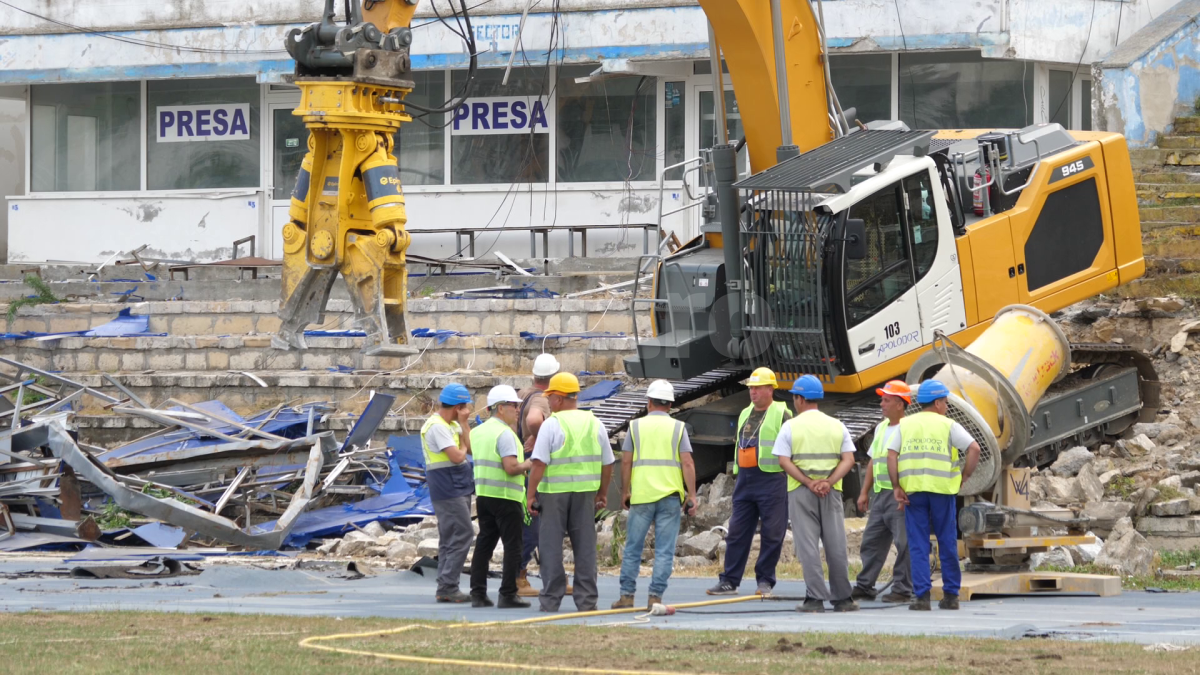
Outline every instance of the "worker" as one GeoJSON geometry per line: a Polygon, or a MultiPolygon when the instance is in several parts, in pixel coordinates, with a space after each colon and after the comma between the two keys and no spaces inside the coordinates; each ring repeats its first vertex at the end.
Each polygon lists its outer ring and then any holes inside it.
{"type": "Polygon", "coordinates": [[[487,596],[487,581],[490,561],[498,540],[503,542],[502,576],[498,598],[498,608],[528,608],[531,604],[518,596],[516,579],[521,560],[522,531],[526,517],[524,476],[530,467],[515,431],[518,420],[520,400],[512,386],[502,384],[492,388],[486,397],[490,418],[470,432],[474,469],[477,520],[479,528],[470,570],[472,607],[490,607],[494,605],[487,596]]]}
{"type": "Polygon", "coordinates": [[[875,584],[883,568],[890,549],[894,543],[897,553],[892,572],[891,592],[879,599],[886,603],[909,603],[913,601],[905,518],[904,513],[898,509],[887,468],[887,442],[899,432],[899,424],[912,398],[911,387],[901,380],[891,380],[875,391],[880,397],[880,407],[885,418],[876,426],[869,454],[870,461],[857,503],[858,509],[869,514],[861,545],[861,555],[863,567],[858,576],[852,596],[855,600],[875,600],[877,595],[875,584]]]}
{"type": "MultiPolygon", "coordinates": [[[[542,422],[550,417],[552,413],[545,393],[551,377],[559,372],[560,364],[553,355],[544,353],[537,356],[532,369],[533,379],[532,386],[520,392],[521,402],[519,414],[518,436],[521,440],[527,456],[531,453],[542,422]]],[[[538,531],[540,522],[537,514],[531,514],[531,520],[523,526],[523,544],[521,565],[517,581],[519,595],[523,597],[538,597],[539,591],[531,586],[528,580],[528,566],[538,545],[538,531]]],[[[568,585],[567,594],[571,594],[572,588],[568,585]]]]}
{"type": "Polygon", "coordinates": [[[594,521],[596,509],[607,506],[607,492],[615,460],[604,425],[589,411],[577,410],[577,396],[580,390],[578,379],[573,374],[560,372],[552,377],[546,392],[553,413],[540,427],[532,456],[532,468],[527,487],[527,501],[531,511],[538,511],[540,516],[539,541],[543,587],[539,596],[540,611],[557,612],[567,587],[562,550],[564,536],[570,537],[574,561],[575,580],[573,598],[577,611],[591,611],[596,609],[598,599],[596,533],[594,521]]]}
{"type": "Polygon", "coordinates": [[[913,588],[916,598],[909,610],[930,611],[931,572],[929,561],[931,532],[936,536],[940,555],[944,595],[938,608],[949,610],[959,610],[959,593],[961,582],[957,542],[956,497],[964,479],[971,476],[978,462],[981,447],[961,425],[947,417],[949,389],[939,380],[927,380],[918,387],[917,400],[923,410],[901,419],[899,433],[888,442],[888,471],[897,503],[905,515],[913,588]],[[966,451],[965,465],[959,465],[959,451],[966,451]]]}
{"type": "Polygon", "coordinates": [[[460,578],[474,535],[471,519],[470,499],[474,489],[472,469],[466,458],[471,453],[470,434],[464,432],[470,412],[471,394],[462,384],[450,383],[439,394],[440,407],[424,424],[420,432],[426,468],[426,480],[439,534],[436,601],[447,603],[463,603],[471,598],[460,591],[460,578]]]}
{"type": "Polygon", "coordinates": [[[735,483],[732,501],[732,512],[727,533],[724,569],[716,585],[706,591],[710,595],[736,595],[741,582],[756,530],[761,526],[759,555],[755,567],[758,595],[769,595],[776,584],[775,570],[781,553],[788,520],[786,476],[773,452],[774,443],[783,423],[792,417],[785,403],[772,401],[778,382],[775,373],[767,367],[755,369],[746,383],[752,403],[740,413],[736,440],[735,483]]]}
{"type": "Polygon", "coordinates": [[[661,602],[673,569],[676,543],[681,517],[681,506],[694,516],[696,511],[695,471],[690,440],[684,423],[669,416],[675,397],[672,384],[662,379],[651,382],[647,390],[647,416],[631,421],[622,449],[622,505],[629,510],[620,576],[620,597],[612,606],[612,610],[634,607],[634,596],[645,542],[651,523],[655,529],[653,570],[649,588],[647,612],[661,602]]]}
{"type": "Polygon", "coordinates": [[[825,601],[830,601],[835,612],[857,611],[859,607],[851,597],[841,480],[854,466],[854,443],[849,431],[842,422],[818,410],[818,402],[824,398],[823,385],[814,375],[804,375],[796,380],[791,390],[796,416],[782,426],[774,445],[773,452],[787,476],[788,504],[797,558],[801,564],[806,588],[805,600],[797,607],[798,611],[809,613],[823,612],[825,601]],[[820,552],[823,545],[829,573],[829,585],[825,581],[820,552]]]}

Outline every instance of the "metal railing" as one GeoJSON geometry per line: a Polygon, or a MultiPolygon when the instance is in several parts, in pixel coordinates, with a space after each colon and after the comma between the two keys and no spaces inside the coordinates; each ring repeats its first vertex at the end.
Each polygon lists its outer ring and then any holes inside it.
{"type": "MultiPolygon", "coordinates": [[[[693,194],[687,180],[688,175],[699,171],[704,167],[706,160],[702,155],[665,167],[659,175],[658,184],[658,213],[657,224],[659,231],[663,231],[663,219],[668,216],[683,212],[702,205],[707,192],[693,194]],[[680,176],[683,186],[683,192],[686,196],[688,203],[664,212],[664,202],[666,173],[676,169],[681,169],[680,176]]],[[[690,239],[694,234],[689,231],[686,239],[690,239]]]]}
{"type": "MultiPolygon", "coordinates": [[[[640,305],[651,305],[650,315],[653,335],[660,336],[676,331],[676,311],[669,281],[672,271],[678,274],[683,283],[682,288],[688,289],[681,265],[677,262],[664,263],[661,255],[650,254],[640,256],[638,260],[638,269],[643,270],[653,267],[654,273],[654,282],[651,286],[651,298],[637,298],[636,287],[630,304],[632,330],[635,341],[635,348],[640,354],[640,333],[638,325],[637,310],[640,305]],[[664,316],[671,326],[665,331],[658,325],[659,306],[665,306],[664,316]],[[663,287],[663,298],[657,297],[660,279],[663,287]]],[[[688,335],[697,335],[696,316],[691,293],[686,293],[687,309],[688,335]]]]}

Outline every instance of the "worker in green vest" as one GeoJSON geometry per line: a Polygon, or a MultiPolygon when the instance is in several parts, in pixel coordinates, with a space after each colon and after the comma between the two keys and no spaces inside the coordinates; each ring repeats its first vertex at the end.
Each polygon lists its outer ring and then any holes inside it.
{"type": "Polygon", "coordinates": [[[528,608],[531,604],[518,596],[517,576],[521,561],[523,525],[526,518],[524,476],[532,464],[524,459],[524,449],[515,432],[521,400],[512,386],[498,384],[489,391],[487,401],[490,418],[470,432],[474,469],[477,520],[479,528],[470,570],[472,607],[490,607],[494,605],[487,596],[487,581],[489,566],[497,541],[503,542],[502,578],[499,590],[498,608],[528,608]]]}
{"type": "Polygon", "coordinates": [[[681,517],[681,505],[693,516],[696,511],[695,471],[690,440],[684,423],[670,417],[670,409],[675,398],[673,386],[667,380],[654,380],[646,390],[648,415],[631,422],[623,447],[622,466],[623,506],[629,510],[620,576],[621,597],[612,605],[612,609],[632,608],[646,538],[652,523],[655,529],[653,570],[649,589],[647,612],[661,602],[672,572],[681,517]]]}
{"type": "Polygon", "coordinates": [[[577,611],[591,611],[597,608],[598,592],[595,511],[608,505],[606,496],[615,459],[604,425],[590,412],[577,409],[577,397],[580,390],[578,379],[570,373],[560,372],[552,377],[546,392],[553,414],[540,426],[532,455],[532,468],[527,487],[528,508],[540,514],[539,543],[543,587],[539,597],[540,611],[557,612],[567,588],[562,549],[564,537],[570,537],[574,561],[575,580],[573,597],[577,611]]]}
{"type": "Polygon", "coordinates": [[[956,498],[963,480],[971,476],[979,460],[980,446],[960,424],[947,417],[949,389],[939,380],[927,380],[918,387],[917,400],[923,410],[900,420],[900,431],[888,443],[888,470],[897,504],[904,510],[915,601],[909,605],[909,610],[930,611],[931,573],[929,561],[931,532],[937,537],[944,592],[939,609],[959,610],[959,593],[961,582],[957,543],[956,498]],[[966,452],[965,464],[959,461],[961,450],[966,452]]]}
{"type": "Polygon", "coordinates": [[[472,396],[463,384],[451,383],[444,388],[439,396],[440,407],[423,425],[420,434],[425,459],[426,481],[439,533],[436,601],[454,603],[467,602],[471,598],[460,591],[460,578],[474,535],[470,511],[470,498],[474,490],[472,468],[466,457],[471,453],[470,435],[466,432],[472,396]]]}
{"type": "Polygon", "coordinates": [[[756,530],[761,530],[759,555],[755,567],[758,595],[769,595],[776,584],[775,571],[781,552],[788,521],[787,482],[777,457],[773,454],[776,438],[783,424],[792,416],[785,403],[773,400],[778,378],[769,368],[762,367],[753,371],[746,383],[751,402],[739,415],[736,440],[734,469],[735,483],[732,499],[732,512],[726,537],[724,569],[716,585],[705,592],[710,595],[736,595],[747,563],[756,530]]]}
{"type": "Polygon", "coordinates": [[[797,558],[802,566],[807,596],[797,611],[809,613],[824,611],[824,602],[830,601],[835,612],[857,611],[859,607],[851,597],[852,589],[848,576],[848,558],[841,479],[854,467],[854,442],[844,423],[818,410],[818,402],[824,398],[823,385],[814,375],[804,375],[796,380],[791,390],[796,416],[784,424],[776,439],[773,451],[788,477],[788,502],[797,558]],[[823,545],[829,573],[829,585],[825,582],[820,553],[823,545]]]}
{"type": "Polygon", "coordinates": [[[884,417],[875,429],[870,451],[870,463],[857,503],[859,510],[868,512],[868,519],[860,549],[863,567],[858,575],[852,597],[856,600],[875,600],[877,593],[875,584],[883,568],[890,550],[894,543],[897,553],[892,573],[891,592],[879,598],[886,603],[912,603],[912,590],[904,513],[898,508],[887,469],[887,442],[899,432],[899,425],[912,398],[911,387],[901,380],[893,380],[876,389],[884,417]]]}

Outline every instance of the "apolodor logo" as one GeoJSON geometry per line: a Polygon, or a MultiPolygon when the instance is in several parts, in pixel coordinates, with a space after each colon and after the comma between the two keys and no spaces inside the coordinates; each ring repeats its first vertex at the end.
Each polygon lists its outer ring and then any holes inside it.
{"type": "Polygon", "coordinates": [[[877,350],[877,356],[881,356],[887,352],[902,346],[909,345],[916,345],[920,343],[920,336],[919,331],[914,331],[910,333],[882,343],[877,350]]]}
{"type": "Polygon", "coordinates": [[[472,99],[462,104],[455,110],[452,128],[452,135],[499,135],[529,133],[531,129],[535,133],[548,133],[549,129],[547,118],[545,101],[536,97],[486,97],[472,99]]]}
{"type": "Polygon", "coordinates": [[[157,143],[180,142],[246,140],[250,138],[248,123],[250,113],[249,104],[214,104],[183,106],[161,106],[156,109],[157,143]]]}

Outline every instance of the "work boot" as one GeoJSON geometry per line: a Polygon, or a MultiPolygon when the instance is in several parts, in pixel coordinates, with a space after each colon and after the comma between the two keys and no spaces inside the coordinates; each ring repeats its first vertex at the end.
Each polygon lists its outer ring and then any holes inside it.
{"type": "Polygon", "coordinates": [[[523,600],[517,595],[500,595],[498,600],[497,607],[500,609],[511,609],[522,608],[522,609],[531,607],[530,602],[523,600]]]}
{"type": "Polygon", "coordinates": [[[946,593],[939,602],[939,609],[946,610],[960,610],[959,601],[959,595],[946,593]]]}
{"type": "Polygon", "coordinates": [[[654,605],[658,604],[662,604],[662,597],[654,595],[649,595],[647,605],[647,612],[653,611],[654,605]]]}
{"type": "Polygon", "coordinates": [[[909,609],[915,611],[931,611],[930,598],[929,592],[918,597],[909,605],[909,609]]]}
{"type": "Polygon", "coordinates": [[[728,582],[724,581],[720,581],[714,586],[706,590],[706,595],[719,596],[732,596],[737,595],[737,588],[728,582]]]}
{"type": "Polygon", "coordinates": [[[897,604],[911,603],[914,599],[912,595],[892,592],[882,596],[879,600],[884,603],[897,604]]]}
{"type": "Polygon", "coordinates": [[[527,571],[523,570],[519,574],[517,580],[517,595],[523,597],[536,597],[540,594],[538,590],[533,588],[530,584],[527,577],[527,571]]]}
{"type": "Polygon", "coordinates": [[[439,603],[464,603],[472,600],[471,596],[456,589],[453,593],[436,595],[436,601],[439,603]]]}
{"type": "Polygon", "coordinates": [[[858,604],[851,598],[847,598],[839,601],[833,601],[833,612],[851,612],[858,611],[860,608],[858,604]]]}
{"type": "Polygon", "coordinates": [[[825,612],[824,601],[810,597],[806,597],[803,603],[797,606],[797,611],[804,613],[821,613],[825,612]]]}
{"type": "Polygon", "coordinates": [[[634,596],[622,594],[618,600],[611,605],[611,609],[626,609],[634,607],[634,596]]]}
{"type": "Polygon", "coordinates": [[[486,595],[476,595],[472,594],[471,597],[472,608],[482,608],[493,607],[494,603],[486,595]]]}
{"type": "Polygon", "coordinates": [[[855,586],[850,597],[851,600],[859,600],[874,601],[876,598],[876,593],[873,591],[868,591],[856,586],[855,586]]]}
{"type": "Polygon", "coordinates": [[[771,595],[773,590],[773,586],[764,582],[761,582],[757,584],[756,595],[767,597],[771,595]]]}

